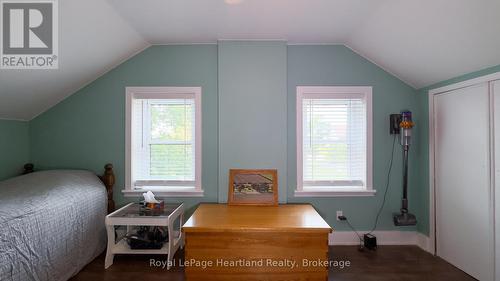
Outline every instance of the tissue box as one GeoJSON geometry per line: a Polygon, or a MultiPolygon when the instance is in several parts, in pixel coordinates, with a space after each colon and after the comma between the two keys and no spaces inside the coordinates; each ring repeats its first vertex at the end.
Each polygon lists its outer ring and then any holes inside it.
{"type": "Polygon", "coordinates": [[[164,202],[163,200],[159,200],[160,203],[148,203],[144,201],[141,201],[143,206],[150,209],[163,209],[164,207],[164,202]]]}

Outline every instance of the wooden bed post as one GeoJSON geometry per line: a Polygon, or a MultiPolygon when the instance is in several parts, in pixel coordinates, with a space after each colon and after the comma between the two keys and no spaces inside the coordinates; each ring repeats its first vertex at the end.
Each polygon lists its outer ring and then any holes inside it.
{"type": "Polygon", "coordinates": [[[34,164],[30,163],[26,163],[24,166],[23,176],[24,174],[28,174],[34,172],[34,164]]]}
{"type": "Polygon", "coordinates": [[[105,170],[104,175],[100,177],[105,186],[107,191],[108,203],[108,213],[110,213],[114,211],[115,207],[115,203],[113,199],[113,187],[115,183],[115,176],[113,170],[113,165],[108,163],[104,166],[105,170]]]}

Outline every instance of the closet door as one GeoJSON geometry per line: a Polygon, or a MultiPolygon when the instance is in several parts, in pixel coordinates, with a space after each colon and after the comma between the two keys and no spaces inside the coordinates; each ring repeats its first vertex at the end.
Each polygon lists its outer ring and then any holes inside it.
{"type": "Polygon", "coordinates": [[[500,280],[500,80],[495,81],[491,82],[491,88],[493,95],[494,107],[494,141],[495,153],[494,157],[495,169],[495,186],[494,190],[495,198],[494,203],[495,201],[495,239],[496,243],[495,248],[496,255],[495,263],[496,273],[495,271],[496,279],[494,280],[500,280]]]}
{"type": "Polygon", "coordinates": [[[494,272],[494,262],[492,212],[490,174],[490,132],[489,85],[486,83],[440,94],[434,97],[434,135],[435,179],[436,243],[437,255],[479,280],[488,281],[493,280],[494,272]]]}

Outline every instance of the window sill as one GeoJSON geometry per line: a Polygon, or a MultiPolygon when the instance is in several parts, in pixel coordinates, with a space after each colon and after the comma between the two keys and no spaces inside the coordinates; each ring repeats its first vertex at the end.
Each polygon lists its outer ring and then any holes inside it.
{"type": "MultiPolygon", "coordinates": [[[[180,189],[163,190],[151,190],[158,198],[167,197],[203,197],[204,195],[204,190],[199,190],[182,188],[180,189]]],[[[130,189],[126,189],[121,191],[125,197],[142,197],[142,194],[146,192],[151,189],[135,189],[137,190],[130,189]]]]}
{"type": "Polygon", "coordinates": [[[360,190],[331,190],[333,189],[327,190],[308,189],[306,190],[296,190],[294,193],[294,197],[364,197],[375,196],[377,190],[364,190],[366,189],[360,190]]]}

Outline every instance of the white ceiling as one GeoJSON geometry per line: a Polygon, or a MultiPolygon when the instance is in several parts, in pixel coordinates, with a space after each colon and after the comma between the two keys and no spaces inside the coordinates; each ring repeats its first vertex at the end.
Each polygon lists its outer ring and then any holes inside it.
{"type": "Polygon", "coordinates": [[[500,0],[421,0],[409,1],[393,0],[384,1],[365,18],[346,40],[347,44],[364,56],[372,60],[401,79],[416,88],[420,88],[461,75],[500,64],[500,0]]]}
{"type": "Polygon", "coordinates": [[[92,81],[117,64],[149,45],[128,23],[123,20],[107,2],[99,0],[59,0],[59,70],[0,70],[0,118],[12,119],[29,120],[51,107],[80,88],[92,81]]]}
{"type": "Polygon", "coordinates": [[[62,0],[59,2],[60,26],[60,69],[53,71],[22,71],[0,70],[0,117],[9,118],[30,119],[72,93],[79,88],[133,54],[151,44],[192,43],[214,43],[220,39],[282,39],[292,43],[321,43],[344,44],[382,67],[416,89],[463,74],[500,64],[500,0],[426,0],[412,1],[390,0],[231,0],[240,4],[228,5],[221,0],[62,0]]]}
{"type": "Polygon", "coordinates": [[[131,0],[108,0],[113,6],[145,39],[154,44],[177,43],[181,42],[188,43],[215,42],[219,39],[284,39],[290,42],[311,43],[343,43],[354,27],[360,23],[360,19],[369,16],[370,12],[377,8],[377,1],[355,0],[238,0],[242,3],[235,5],[227,5],[224,0],[147,0],[143,1],[131,0]]]}

